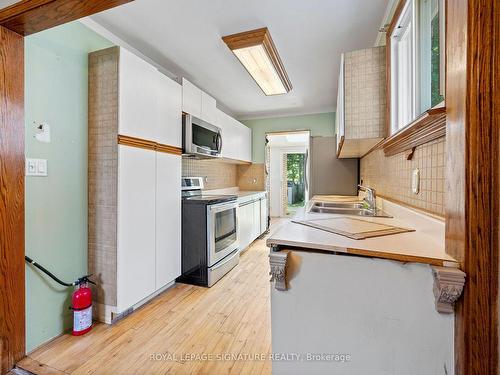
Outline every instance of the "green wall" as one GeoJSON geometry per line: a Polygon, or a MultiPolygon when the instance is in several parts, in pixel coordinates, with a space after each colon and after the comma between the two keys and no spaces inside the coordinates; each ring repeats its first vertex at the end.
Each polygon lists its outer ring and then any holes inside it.
{"type": "MultiPolygon", "coordinates": [[[[26,157],[48,159],[48,177],[26,177],[26,199],[25,203],[26,221],[25,233],[26,241],[26,254],[66,281],[72,281],[87,271],[87,112],[88,73],[87,64],[89,52],[109,47],[113,45],[77,21],[25,38],[25,111],[26,157]],[[34,139],[35,130],[34,121],[48,123],[51,128],[51,143],[41,143],[34,139]]],[[[26,342],[29,351],[72,327],[72,312],[68,310],[72,288],[62,288],[30,266],[26,270],[26,342]]]]}
{"type": "Polygon", "coordinates": [[[335,132],[335,113],[332,112],[328,113],[324,113],[286,117],[246,120],[241,121],[252,130],[252,144],[253,142],[252,158],[254,163],[264,163],[265,133],[272,132],[294,130],[311,130],[311,136],[333,136],[335,132]]]}

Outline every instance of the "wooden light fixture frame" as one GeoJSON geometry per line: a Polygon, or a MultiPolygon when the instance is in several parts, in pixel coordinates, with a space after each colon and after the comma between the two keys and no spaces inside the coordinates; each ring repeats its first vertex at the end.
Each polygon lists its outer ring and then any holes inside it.
{"type": "MultiPolygon", "coordinates": [[[[279,54],[267,27],[257,29],[221,37],[231,51],[239,49],[261,45],[263,46],[267,54],[287,93],[292,90],[292,85],[279,54]]],[[[255,81],[255,78],[249,73],[255,81]]],[[[256,82],[258,86],[262,89],[258,83],[256,82]]]]}

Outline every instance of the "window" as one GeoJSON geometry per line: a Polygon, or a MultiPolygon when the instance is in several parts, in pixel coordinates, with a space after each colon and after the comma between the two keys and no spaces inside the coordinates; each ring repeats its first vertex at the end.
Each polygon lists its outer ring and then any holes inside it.
{"type": "Polygon", "coordinates": [[[425,111],[442,103],[444,99],[444,76],[443,72],[444,64],[443,52],[444,44],[444,17],[443,0],[408,0],[400,14],[390,37],[391,70],[390,74],[391,84],[391,135],[410,123],[425,111]]]}

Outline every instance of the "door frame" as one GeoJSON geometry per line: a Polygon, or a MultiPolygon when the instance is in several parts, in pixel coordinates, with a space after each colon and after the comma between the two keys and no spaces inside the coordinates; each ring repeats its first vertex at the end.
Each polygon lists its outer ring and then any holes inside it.
{"type": "MultiPolygon", "coordinates": [[[[500,138],[498,126],[500,122],[500,73],[496,67],[500,66],[500,5],[498,1],[484,0],[448,0],[446,19],[449,39],[446,43],[447,118],[446,251],[458,258],[468,277],[463,296],[457,305],[455,342],[456,352],[456,374],[498,374],[499,324],[499,259],[500,173],[499,169],[500,149],[500,138]]],[[[24,45],[22,37],[127,3],[134,0],[25,0],[0,10],[0,75],[2,79],[0,86],[0,133],[0,281],[1,289],[0,323],[0,372],[6,372],[25,355],[24,298],[24,110],[22,105],[24,96],[23,69],[19,75],[19,63],[24,59],[24,45]]]]}
{"type": "Polygon", "coordinates": [[[25,232],[24,191],[25,159],[24,141],[25,137],[24,110],[24,37],[69,22],[124,4],[134,0],[95,0],[91,1],[71,0],[24,0],[0,10],[0,229],[0,375],[7,372],[26,355],[25,308],[25,232]]]}

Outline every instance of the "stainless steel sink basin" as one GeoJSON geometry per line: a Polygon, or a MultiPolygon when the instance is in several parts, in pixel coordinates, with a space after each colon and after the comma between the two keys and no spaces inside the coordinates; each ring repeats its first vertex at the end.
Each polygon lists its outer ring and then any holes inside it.
{"type": "Polygon", "coordinates": [[[313,207],[324,208],[334,208],[353,209],[357,209],[366,208],[363,202],[315,202],[313,207]]]}
{"type": "Polygon", "coordinates": [[[385,217],[389,218],[392,217],[379,209],[373,210],[368,209],[364,208],[362,203],[335,203],[315,202],[313,206],[310,208],[309,212],[312,213],[338,214],[345,215],[363,216],[370,217],[385,217]]]}

